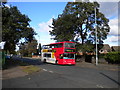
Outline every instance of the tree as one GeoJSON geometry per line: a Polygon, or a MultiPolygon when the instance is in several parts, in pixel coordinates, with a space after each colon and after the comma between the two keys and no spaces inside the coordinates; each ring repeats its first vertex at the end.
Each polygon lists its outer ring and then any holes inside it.
{"type": "Polygon", "coordinates": [[[50,32],[51,35],[56,37],[53,39],[59,41],[64,41],[73,40],[75,36],[74,28],[75,30],[74,25],[75,21],[73,17],[75,16],[69,14],[67,15],[60,15],[62,16],[59,15],[57,19],[53,19],[53,24],[52,22],[53,28],[51,25],[50,27],[54,29],[51,31],[50,32]]]}
{"type": "Polygon", "coordinates": [[[1,6],[0,4],[1,8],[3,5],[5,7],[6,2],[7,4],[7,0],[1,0],[0,2],[1,6]]]}
{"type": "Polygon", "coordinates": [[[26,41],[30,41],[33,40],[35,34],[36,34],[33,29],[34,28],[30,27],[29,22],[31,21],[28,16],[25,15],[20,12],[16,6],[10,6],[10,8],[8,7],[3,6],[2,9],[2,41],[6,42],[5,43],[4,49],[7,51],[9,51],[11,54],[15,49],[17,43],[18,45],[18,43],[23,37],[26,41]]]}
{"type": "Polygon", "coordinates": [[[99,10],[100,5],[96,2],[92,3],[88,2],[68,2],[62,14],[58,16],[58,18],[57,19],[53,19],[53,22],[51,28],[54,30],[50,31],[50,35],[54,36],[53,40],[61,41],[75,39],[75,36],[76,38],[77,36],[76,41],[81,41],[82,44],[87,43],[95,44],[95,7],[96,9],[96,14],[97,18],[96,16],[97,26],[98,36],[98,40],[100,44],[103,43],[103,39],[104,41],[107,37],[107,33],[108,34],[110,28],[108,24],[109,21],[99,10]]]}
{"type": "Polygon", "coordinates": [[[37,44],[38,46],[37,40],[33,39],[35,40],[33,40],[30,42],[28,42],[28,56],[32,56],[32,53],[37,53],[37,44]]]}
{"type": "Polygon", "coordinates": [[[34,39],[30,42],[21,43],[20,48],[20,50],[19,50],[22,56],[32,56],[32,53],[37,53],[37,46],[38,44],[36,39],[34,39]]]}
{"type": "Polygon", "coordinates": [[[25,43],[21,43],[19,47],[19,51],[21,56],[28,56],[28,49],[27,51],[28,47],[27,48],[28,43],[27,45],[28,42],[23,42],[25,43]]]}

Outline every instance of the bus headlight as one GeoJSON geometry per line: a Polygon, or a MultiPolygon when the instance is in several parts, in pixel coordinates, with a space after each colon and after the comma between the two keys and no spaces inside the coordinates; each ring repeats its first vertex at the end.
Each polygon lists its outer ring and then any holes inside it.
{"type": "Polygon", "coordinates": [[[64,62],[66,62],[65,60],[64,62]]]}

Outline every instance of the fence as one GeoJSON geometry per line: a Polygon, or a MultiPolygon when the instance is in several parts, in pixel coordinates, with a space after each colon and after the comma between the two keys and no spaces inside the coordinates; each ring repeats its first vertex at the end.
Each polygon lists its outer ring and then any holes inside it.
{"type": "Polygon", "coordinates": [[[5,52],[1,50],[0,53],[0,70],[2,67],[5,63],[5,52]]]}

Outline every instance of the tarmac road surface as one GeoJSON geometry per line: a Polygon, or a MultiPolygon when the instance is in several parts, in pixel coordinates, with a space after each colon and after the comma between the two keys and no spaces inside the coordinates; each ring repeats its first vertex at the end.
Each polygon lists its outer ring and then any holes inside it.
{"type": "Polygon", "coordinates": [[[100,70],[92,68],[81,67],[76,65],[75,66],[67,65],[60,65],[48,64],[44,64],[39,60],[34,60],[26,58],[18,58],[16,59],[22,60],[31,64],[34,63],[32,64],[38,66],[43,69],[42,70],[41,72],[37,72],[33,74],[24,76],[24,77],[15,78],[4,80],[3,81],[3,85],[2,83],[3,88],[118,88],[118,87],[120,84],[120,82],[118,80],[118,71],[104,70],[100,70]]]}

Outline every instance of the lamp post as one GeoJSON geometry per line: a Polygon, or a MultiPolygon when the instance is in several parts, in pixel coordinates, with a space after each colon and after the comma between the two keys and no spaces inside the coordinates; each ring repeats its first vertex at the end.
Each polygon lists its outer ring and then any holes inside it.
{"type": "Polygon", "coordinates": [[[0,1],[0,5],[2,8],[2,1],[0,1]]]}
{"type": "Polygon", "coordinates": [[[38,34],[38,47],[39,55],[41,53],[40,48],[41,50],[40,46],[41,48],[40,44],[41,46],[40,41],[40,36],[38,34]]]}
{"type": "Polygon", "coordinates": [[[96,40],[96,65],[98,65],[98,53],[97,40],[97,28],[96,15],[96,6],[95,8],[95,30],[96,34],[95,32],[96,40]]]}

